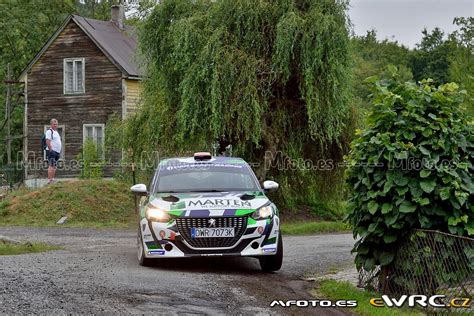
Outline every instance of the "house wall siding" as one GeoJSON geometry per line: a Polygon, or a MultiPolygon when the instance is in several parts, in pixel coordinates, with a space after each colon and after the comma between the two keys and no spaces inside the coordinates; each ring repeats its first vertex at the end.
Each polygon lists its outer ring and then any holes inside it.
{"type": "MultiPolygon", "coordinates": [[[[65,147],[65,163],[76,158],[81,151],[83,139],[83,124],[105,124],[112,114],[122,115],[122,74],[79,27],[71,20],[65,28],[56,39],[33,66],[27,74],[28,82],[27,145],[29,162],[41,156],[41,138],[43,133],[44,125],[48,125],[51,118],[57,118],[60,125],[65,125],[66,142],[65,147]],[[63,92],[63,58],[77,58],[85,58],[85,94],[66,95],[63,92]]],[[[66,177],[77,175],[79,170],[59,170],[57,175],[66,177]]],[[[120,153],[113,153],[109,158],[113,161],[118,161],[120,153]]],[[[38,172],[28,172],[28,177],[38,176],[38,172]]],[[[105,173],[110,176],[110,171],[105,173]]]]}
{"type": "Polygon", "coordinates": [[[136,80],[125,79],[126,89],[126,94],[125,98],[126,102],[126,111],[125,115],[127,115],[132,114],[136,112],[140,103],[141,83],[140,81],[136,80]]]}

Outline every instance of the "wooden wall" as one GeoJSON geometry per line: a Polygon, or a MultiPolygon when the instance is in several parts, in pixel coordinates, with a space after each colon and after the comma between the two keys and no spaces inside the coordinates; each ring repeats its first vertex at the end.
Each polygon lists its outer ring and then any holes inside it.
{"type": "Polygon", "coordinates": [[[125,99],[126,105],[126,111],[125,115],[132,114],[136,112],[140,103],[141,86],[141,82],[137,80],[135,80],[125,79],[126,91],[125,99]]]}
{"type": "MultiPolygon", "coordinates": [[[[36,159],[41,155],[40,144],[44,126],[49,124],[51,118],[57,118],[60,125],[65,125],[65,162],[76,158],[80,152],[83,141],[83,124],[106,123],[110,115],[115,114],[122,116],[122,74],[99,49],[85,33],[71,20],[61,33],[27,74],[28,95],[27,148],[29,162],[36,155],[36,159]],[[85,58],[85,94],[65,95],[63,91],[63,58],[85,58]]],[[[60,171],[57,176],[72,176],[77,175],[78,171],[60,171]]],[[[119,153],[115,153],[111,159],[117,161],[120,157],[119,153]]],[[[34,175],[33,171],[28,173],[30,177],[34,175]]]]}

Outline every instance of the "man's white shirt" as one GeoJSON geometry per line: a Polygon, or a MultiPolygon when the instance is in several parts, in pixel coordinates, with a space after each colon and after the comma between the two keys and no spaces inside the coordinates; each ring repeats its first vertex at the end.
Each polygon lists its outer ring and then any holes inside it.
{"type": "Polygon", "coordinates": [[[59,134],[56,130],[52,130],[50,127],[46,132],[46,139],[51,140],[51,149],[56,152],[59,153],[61,152],[62,142],[61,144],[61,139],[59,134]],[[51,136],[51,131],[53,132],[51,136]]]}

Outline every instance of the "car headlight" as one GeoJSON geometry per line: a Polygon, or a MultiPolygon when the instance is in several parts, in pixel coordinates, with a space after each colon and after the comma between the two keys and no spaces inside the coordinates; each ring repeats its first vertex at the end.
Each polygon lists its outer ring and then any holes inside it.
{"type": "Polygon", "coordinates": [[[168,222],[171,218],[167,211],[155,207],[149,206],[147,206],[145,215],[148,220],[159,222],[168,222]]]}
{"type": "Polygon", "coordinates": [[[252,218],[256,220],[269,218],[270,217],[273,215],[273,210],[271,206],[269,205],[265,206],[264,206],[258,209],[252,214],[252,218]]]}

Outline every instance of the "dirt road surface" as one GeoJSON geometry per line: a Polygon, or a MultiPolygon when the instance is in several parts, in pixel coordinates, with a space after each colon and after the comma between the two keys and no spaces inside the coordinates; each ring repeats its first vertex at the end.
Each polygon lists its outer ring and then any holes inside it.
{"type": "Polygon", "coordinates": [[[275,314],[343,315],[348,313],[343,310],[313,308],[270,308],[272,300],[313,299],[308,292],[314,284],[303,279],[308,276],[350,266],[352,261],[351,250],[353,243],[351,234],[341,234],[294,237],[284,236],[284,260],[282,270],[276,273],[262,273],[256,258],[187,258],[162,261],[155,267],[140,267],[136,258],[136,232],[129,230],[104,230],[76,228],[36,228],[0,227],[0,235],[21,240],[46,242],[61,246],[62,250],[33,254],[9,256],[0,256],[0,314],[46,314],[50,315],[75,314],[164,314],[168,315],[197,314],[227,314],[260,315],[275,314]]]}

